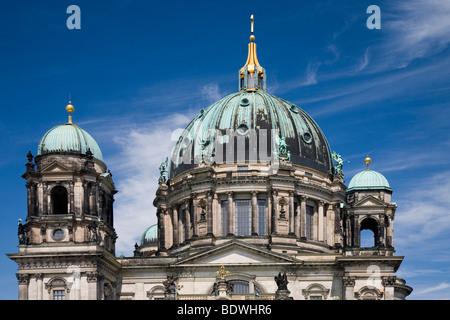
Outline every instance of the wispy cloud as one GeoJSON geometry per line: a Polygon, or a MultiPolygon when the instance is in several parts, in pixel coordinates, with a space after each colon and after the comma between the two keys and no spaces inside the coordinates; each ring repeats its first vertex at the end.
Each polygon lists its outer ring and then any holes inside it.
{"type": "Polygon", "coordinates": [[[369,48],[367,48],[364,54],[362,60],[361,58],[361,62],[356,68],[356,72],[359,72],[365,69],[369,63],[369,48]]]}
{"type": "Polygon", "coordinates": [[[178,137],[176,132],[183,128],[190,119],[184,115],[175,113],[136,129],[112,132],[113,140],[120,151],[118,155],[108,165],[118,172],[117,177],[113,171],[116,187],[119,191],[116,196],[115,207],[115,225],[119,237],[116,244],[118,254],[125,253],[130,254],[135,242],[139,242],[140,237],[147,227],[156,223],[156,208],[152,205],[158,185],[159,172],[158,167],[164,161],[166,157],[170,157],[172,149],[178,137]]]}
{"type": "Polygon", "coordinates": [[[442,282],[435,286],[423,289],[417,292],[416,295],[421,295],[426,294],[432,292],[440,291],[445,289],[450,288],[450,284],[445,282],[442,282]]]}
{"type": "Polygon", "coordinates": [[[437,244],[445,242],[449,239],[448,231],[450,227],[450,217],[448,210],[450,203],[450,172],[446,171],[435,175],[416,180],[414,186],[410,188],[407,192],[403,191],[398,201],[400,203],[396,215],[396,223],[398,226],[396,234],[396,242],[406,249],[410,248],[416,250],[418,244],[424,249],[424,253],[434,258],[438,258],[437,252],[444,252],[448,255],[448,250],[447,245],[441,247],[437,244]]]}
{"type": "Polygon", "coordinates": [[[385,40],[381,45],[379,52],[382,56],[385,67],[396,67],[400,68],[405,67],[415,59],[431,56],[441,51],[450,44],[450,34],[448,31],[450,28],[450,2],[446,0],[412,0],[405,2],[400,1],[389,3],[383,13],[383,26],[389,33],[385,40]]]}

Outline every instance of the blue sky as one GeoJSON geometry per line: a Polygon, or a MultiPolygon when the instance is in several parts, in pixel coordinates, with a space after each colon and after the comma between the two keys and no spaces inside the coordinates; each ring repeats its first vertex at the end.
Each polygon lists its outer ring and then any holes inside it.
{"type": "Polygon", "coordinates": [[[267,91],[298,105],[312,116],[324,132],[332,148],[350,161],[343,166],[347,185],[353,175],[365,168],[364,159],[368,153],[372,159],[371,168],[384,174],[394,191],[393,199],[398,205],[394,225],[396,255],[406,256],[397,274],[415,289],[409,299],[450,299],[450,253],[448,248],[450,223],[450,116],[450,2],[441,0],[379,1],[142,1],[124,0],[123,1],[1,1],[0,22],[0,127],[2,156],[0,160],[0,204],[1,226],[0,299],[17,299],[16,265],[4,254],[17,252],[17,218],[26,219],[26,190],[23,175],[28,150],[35,154],[40,139],[47,130],[68,120],[65,106],[70,95],[75,109],[73,121],[91,134],[99,143],[118,190],[115,203],[115,227],[118,234],[117,254],[130,255],[145,228],[157,222],[152,202],[157,185],[158,166],[168,155],[181,130],[199,110],[238,89],[237,71],[246,61],[251,14],[255,15],[255,33],[259,60],[267,73],[267,91]],[[77,4],[81,10],[81,30],[69,30],[66,25],[68,5],[77,4]],[[381,8],[381,29],[368,29],[366,8],[373,3],[381,8]]]}

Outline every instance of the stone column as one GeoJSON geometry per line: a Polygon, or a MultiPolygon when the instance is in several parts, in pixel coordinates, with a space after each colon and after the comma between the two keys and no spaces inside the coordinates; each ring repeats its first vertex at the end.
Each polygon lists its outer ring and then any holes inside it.
{"type": "Polygon", "coordinates": [[[276,234],[278,230],[278,221],[277,217],[278,213],[278,200],[277,202],[278,195],[278,191],[273,189],[272,194],[272,234],[276,234]]]}
{"type": "Polygon", "coordinates": [[[330,204],[329,203],[327,210],[326,219],[327,223],[326,234],[326,241],[328,245],[332,246],[336,243],[334,233],[335,235],[335,228],[334,224],[335,220],[335,216],[334,205],[330,204]]]}
{"type": "Polygon", "coordinates": [[[83,199],[85,200],[83,200],[81,213],[88,214],[89,214],[89,182],[85,181],[83,181],[83,194],[84,192],[83,199]]]}
{"type": "Polygon", "coordinates": [[[96,207],[96,183],[92,182],[91,184],[91,188],[89,190],[89,211],[90,215],[96,215],[97,212],[96,207]]]}
{"type": "Polygon", "coordinates": [[[323,242],[324,240],[324,203],[323,201],[319,201],[318,204],[318,235],[317,240],[323,242]]]}
{"type": "Polygon", "coordinates": [[[179,244],[179,240],[178,225],[178,210],[177,205],[173,205],[172,210],[172,216],[173,234],[173,245],[176,246],[179,244]]]}
{"type": "Polygon", "coordinates": [[[42,183],[43,197],[43,214],[48,214],[49,212],[49,201],[50,201],[48,193],[48,185],[47,181],[43,181],[42,183]]]}
{"type": "Polygon", "coordinates": [[[294,195],[293,191],[289,191],[289,235],[294,236],[295,234],[294,214],[294,195]]]}
{"type": "Polygon", "coordinates": [[[359,216],[355,216],[354,221],[354,231],[353,235],[354,239],[353,243],[355,245],[353,246],[360,247],[360,221],[359,216]]]}
{"type": "Polygon", "coordinates": [[[251,213],[252,217],[251,232],[252,235],[258,235],[258,215],[257,196],[257,191],[252,191],[251,206],[251,213]]]}
{"type": "Polygon", "coordinates": [[[192,207],[193,212],[192,213],[193,219],[192,223],[193,229],[193,233],[192,238],[194,238],[198,237],[198,225],[197,227],[198,219],[198,201],[197,196],[196,194],[192,194],[193,204],[193,209],[192,207]]]}
{"type": "Polygon", "coordinates": [[[233,196],[233,192],[229,191],[231,192],[228,192],[228,235],[230,236],[234,235],[234,213],[233,196]]]}
{"type": "Polygon", "coordinates": [[[187,240],[191,238],[192,237],[191,230],[191,224],[190,205],[190,200],[188,199],[186,200],[185,201],[186,210],[185,225],[185,240],[187,240]]]}
{"type": "Polygon", "coordinates": [[[99,274],[96,272],[88,272],[86,273],[86,277],[88,284],[88,300],[97,300],[98,298],[98,280],[99,274]]]}
{"type": "Polygon", "coordinates": [[[300,237],[302,240],[306,240],[306,202],[307,198],[304,196],[300,196],[300,202],[301,200],[300,209],[300,237]]]}
{"type": "Polygon", "coordinates": [[[271,234],[272,226],[272,196],[270,190],[267,194],[267,204],[266,219],[267,223],[266,230],[266,234],[269,235],[271,234]]]}
{"type": "Polygon", "coordinates": [[[37,274],[36,273],[37,290],[37,300],[42,300],[43,298],[43,274],[41,273],[37,274]]]}
{"type": "MultiPolygon", "coordinates": [[[[294,222],[294,229],[296,238],[300,238],[301,232],[301,225],[300,221],[301,213],[301,204],[298,204],[296,210],[296,212],[294,222]]],[[[299,198],[300,200],[300,197],[299,198]]]]}
{"type": "Polygon", "coordinates": [[[68,199],[69,203],[69,213],[74,213],[74,183],[73,181],[69,181],[68,199]]]}
{"type": "Polygon", "coordinates": [[[344,294],[344,300],[354,300],[354,291],[355,281],[355,277],[348,276],[344,276],[343,278],[344,294]]]}
{"type": "Polygon", "coordinates": [[[28,300],[28,288],[29,284],[30,276],[29,274],[25,274],[17,273],[16,276],[18,280],[19,289],[18,292],[18,299],[21,300],[28,300]]]}
{"type": "Polygon", "coordinates": [[[165,212],[164,214],[165,209],[162,209],[160,206],[157,211],[158,226],[159,240],[159,248],[157,248],[161,251],[165,251],[166,249],[166,242],[165,235],[166,231],[165,224],[165,212]]]}
{"type": "Polygon", "coordinates": [[[212,236],[213,234],[213,210],[212,206],[213,200],[213,196],[214,192],[211,190],[207,192],[207,234],[208,236],[212,236]]]}
{"type": "Polygon", "coordinates": [[[382,283],[384,287],[384,299],[387,300],[394,300],[394,286],[396,281],[396,277],[394,276],[384,276],[386,277],[382,277],[382,283]]]}

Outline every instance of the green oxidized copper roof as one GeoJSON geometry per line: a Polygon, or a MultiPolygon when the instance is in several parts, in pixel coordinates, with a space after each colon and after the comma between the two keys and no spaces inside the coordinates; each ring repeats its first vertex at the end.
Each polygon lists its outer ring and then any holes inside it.
{"type": "Polygon", "coordinates": [[[141,237],[141,246],[148,245],[155,245],[157,244],[158,236],[158,228],[157,224],[156,224],[147,228],[141,237]]]}
{"type": "Polygon", "coordinates": [[[103,161],[102,153],[97,143],[90,134],[76,125],[69,123],[54,127],[44,134],[38,146],[38,155],[51,154],[58,153],[86,154],[87,150],[89,150],[93,153],[93,157],[99,160],[103,161]]]}
{"type": "Polygon", "coordinates": [[[303,165],[327,173],[332,173],[333,164],[329,145],[325,136],[314,120],[303,110],[292,103],[261,90],[253,91],[247,91],[243,90],[229,95],[218,101],[199,113],[186,127],[173,150],[170,165],[170,178],[198,164],[202,156],[217,163],[224,160],[236,163],[260,160],[273,156],[278,138],[284,137],[290,156],[291,163],[303,165]],[[244,137],[245,143],[234,142],[234,151],[231,141],[237,137],[244,137]],[[254,146],[249,140],[253,135],[258,137],[254,146]]]}
{"type": "Polygon", "coordinates": [[[347,191],[364,190],[376,190],[381,189],[388,190],[392,190],[386,178],[380,173],[376,171],[372,170],[365,170],[355,175],[351,180],[348,187],[347,191]]]}

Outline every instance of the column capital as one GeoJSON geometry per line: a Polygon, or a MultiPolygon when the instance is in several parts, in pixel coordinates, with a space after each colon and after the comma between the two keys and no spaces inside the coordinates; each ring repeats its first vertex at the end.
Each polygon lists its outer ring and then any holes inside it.
{"type": "Polygon", "coordinates": [[[347,287],[350,286],[354,286],[355,284],[356,277],[352,276],[344,276],[343,279],[343,285],[347,287]]]}
{"type": "Polygon", "coordinates": [[[18,273],[17,272],[16,276],[19,285],[28,285],[29,283],[30,278],[30,274],[18,273]]]}
{"type": "Polygon", "coordinates": [[[383,286],[394,286],[396,281],[396,276],[385,276],[383,277],[382,278],[382,282],[383,286]]]}

